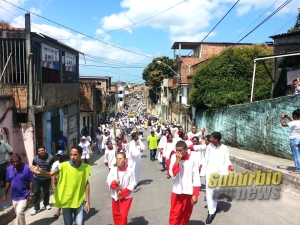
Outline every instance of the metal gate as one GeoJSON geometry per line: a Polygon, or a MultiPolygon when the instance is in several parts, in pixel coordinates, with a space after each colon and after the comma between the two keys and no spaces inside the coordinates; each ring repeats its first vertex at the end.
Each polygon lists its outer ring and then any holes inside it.
{"type": "Polygon", "coordinates": [[[77,114],[75,114],[69,117],[69,127],[68,131],[69,129],[68,138],[68,143],[69,149],[73,146],[79,144],[77,143],[78,131],[78,118],[77,114]]]}

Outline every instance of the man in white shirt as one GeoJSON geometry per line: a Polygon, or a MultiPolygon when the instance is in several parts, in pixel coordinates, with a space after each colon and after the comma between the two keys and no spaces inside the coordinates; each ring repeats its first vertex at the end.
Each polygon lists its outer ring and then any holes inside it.
{"type": "Polygon", "coordinates": [[[193,205],[197,203],[200,190],[200,181],[199,170],[196,162],[192,152],[188,148],[184,141],[178,141],[176,144],[176,154],[171,155],[171,161],[170,165],[169,172],[173,179],[173,185],[171,199],[171,205],[169,217],[169,225],[187,225],[193,209],[193,205]]]}
{"type": "Polygon", "coordinates": [[[192,131],[188,132],[188,136],[190,140],[191,139],[194,137],[198,137],[198,138],[201,144],[202,132],[198,132],[198,129],[196,125],[193,125],[191,130],[192,131]]]}

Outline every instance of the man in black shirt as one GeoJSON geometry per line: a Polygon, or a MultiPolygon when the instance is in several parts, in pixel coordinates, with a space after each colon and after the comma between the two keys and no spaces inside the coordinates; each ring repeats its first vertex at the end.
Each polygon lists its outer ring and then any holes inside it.
{"type": "MultiPolygon", "coordinates": [[[[34,199],[33,206],[34,204],[34,209],[31,213],[31,215],[35,215],[40,209],[40,198],[41,188],[43,188],[43,195],[44,193],[43,200],[44,208],[45,208],[50,211],[51,207],[49,204],[49,199],[50,195],[49,190],[51,182],[51,178],[46,178],[40,175],[35,174],[34,177],[34,199]]],[[[46,151],[45,147],[42,145],[37,147],[38,154],[33,160],[32,166],[39,166],[42,170],[49,172],[51,171],[52,164],[54,163],[54,159],[52,155],[47,154],[46,151]]]]}

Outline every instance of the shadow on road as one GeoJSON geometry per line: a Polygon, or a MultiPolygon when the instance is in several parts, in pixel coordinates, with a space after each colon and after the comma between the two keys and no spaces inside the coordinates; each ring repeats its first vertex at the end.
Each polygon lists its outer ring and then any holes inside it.
{"type": "Polygon", "coordinates": [[[142,217],[136,217],[131,219],[131,221],[127,224],[130,225],[147,225],[150,223],[146,220],[145,219],[145,218],[141,216],[142,217]]]}
{"type": "Polygon", "coordinates": [[[95,208],[90,208],[90,210],[88,214],[85,213],[84,216],[84,220],[86,221],[90,218],[97,214],[97,213],[100,211],[95,209],[95,208]]]}
{"type": "Polygon", "coordinates": [[[190,220],[188,224],[189,225],[205,225],[205,223],[201,221],[194,220],[190,220]]]}
{"type": "MultiPolygon", "coordinates": [[[[228,202],[224,201],[218,201],[218,202],[217,204],[221,211],[222,212],[226,213],[227,212],[230,210],[231,206],[232,205],[228,202]]],[[[206,206],[203,207],[207,209],[207,207],[209,206],[206,205],[206,206]]]]}
{"type": "Polygon", "coordinates": [[[51,224],[57,220],[57,218],[51,217],[46,217],[48,218],[44,218],[34,221],[35,222],[28,224],[31,225],[40,225],[42,224],[47,225],[51,224]]]}
{"type": "Polygon", "coordinates": [[[147,179],[139,181],[138,186],[152,184],[150,183],[154,180],[150,179],[147,179]]]}
{"type": "Polygon", "coordinates": [[[142,155],[141,158],[147,158],[149,156],[145,155],[142,155]]]}

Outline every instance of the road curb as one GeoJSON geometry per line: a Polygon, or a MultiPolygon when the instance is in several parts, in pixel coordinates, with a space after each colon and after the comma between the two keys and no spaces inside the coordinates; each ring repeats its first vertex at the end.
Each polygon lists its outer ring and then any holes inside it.
{"type": "Polygon", "coordinates": [[[272,167],[267,166],[241,157],[233,156],[235,155],[230,155],[230,159],[232,164],[239,166],[246,169],[254,172],[259,171],[266,172],[269,170],[271,170],[277,172],[281,172],[282,174],[282,184],[284,184],[293,188],[300,190],[300,175],[297,175],[291,174],[283,170],[272,167]]]}
{"type": "Polygon", "coordinates": [[[1,212],[0,217],[0,225],[6,225],[8,224],[15,219],[16,216],[13,206],[11,206],[9,207],[3,211],[1,212]]]}

